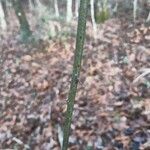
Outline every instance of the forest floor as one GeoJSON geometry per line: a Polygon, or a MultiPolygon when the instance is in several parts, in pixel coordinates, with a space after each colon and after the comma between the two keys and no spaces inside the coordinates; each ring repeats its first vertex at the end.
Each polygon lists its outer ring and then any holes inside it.
{"type": "MultiPolygon", "coordinates": [[[[150,150],[150,75],[143,77],[137,78],[141,73],[150,67],[150,28],[141,23],[135,26],[132,23],[125,20],[111,19],[99,27],[96,40],[92,39],[91,34],[91,28],[88,24],[87,31],[87,36],[84,50],[82,68],[78,87],[78,91],[74,107],[73,121],[71,127],[71,135],[69,140],[70,150],[84,150],[89,149],[100,150],[150,150]]],[[[73,60],[75,43],[75,39],[70,37],[65,40],[57,39],[46,42],[41,40],[36,44],[31,44],[27,45],[19,43],[15,35],[9,32],[1,37],[0,48],[0,149],[15,149],[19,150],[23,149],[42,150],[60,150],[62,138],[62,130],[66,108],[67,96],[69,89],[73,60]]]]}

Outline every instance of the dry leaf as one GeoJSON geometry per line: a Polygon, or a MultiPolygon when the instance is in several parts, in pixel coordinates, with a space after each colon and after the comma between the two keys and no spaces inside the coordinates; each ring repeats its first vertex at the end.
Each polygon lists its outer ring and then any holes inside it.
{"type": "Polygon", "coordinates": [[[23,56],[22,60],[27,61],[31,61],[32,59],[33,58],[29,55],[24,55],[26,56],[23,56]]]}

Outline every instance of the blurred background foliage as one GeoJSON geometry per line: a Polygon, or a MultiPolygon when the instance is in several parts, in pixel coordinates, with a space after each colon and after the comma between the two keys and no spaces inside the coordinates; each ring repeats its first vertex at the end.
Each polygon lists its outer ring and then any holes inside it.
{"type": "MultiPolygon", "coordinates": [[[[70,35],[75,35],[74,25],[76,25],[76,21],[78,17],[79,0],[0,0],[0,26],[2,31],[7,30],[16,30],[20,29],[21,39],[25,40],[32,35],[36,39],[46,39],[58,37],[64,38],[70,35]]],[[[88,20],[93,24],[93,30],[96,30],[96,26],[104,22],[109,18],[118,17],[122,17],[122,14],[126,14],[125,18],[135,22],[139,19],[144,19],[145,23],[149,23],[150,17],[150,0],[89,0],[94,2],[89,3],[89,7],[88,20]],[[92,11],[94,15],[92,17],[92,11]]]]}

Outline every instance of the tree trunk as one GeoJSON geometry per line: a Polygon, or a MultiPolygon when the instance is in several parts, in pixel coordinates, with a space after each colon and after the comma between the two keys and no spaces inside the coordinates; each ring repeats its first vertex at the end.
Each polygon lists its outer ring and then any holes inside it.
{"type": "Polygon", "coordinates": [[[68,142],[70,129],[72,117],[74,102],[77,90],[78,81],[80,72],[82,58],[85,35],[86,25],[87,12],[88,8],[88,4],[89,0],[80,0],[79,16],[78,23],[77,33],[76,42],[76,48],[75,52],[73,70],[72,75],[72,79],[70,87],[70,89],[67,102],[67,109],[66,116],[65,120],[64,129],[63,145],[62,150],[67,150],[68,146],[68,142]]]}
{"type": "Polygon", "coordinates": [[[34,4],[32,0],[29,0],[29,8],[32,12],[34,9],[34,4]]]}
{"type": "Polygon", "coordinates": [[[138,4],[138,0],[134,0],[133,3],[133,17],[134,23],[136,21],[137,15],[137,10],[138,4]]]}
{"type": "Polygon", "coordinates": [[[29,39],[27,38],[31,36],[31,33],[28,22],[26,18],[25,13],[23,10],[20,0],[12,0],[14,9],[15,9],[15,12],[20,24],[20,30],[23,41],[24,40],[29,39]]]}
{"type": "Polygon", "coordinates": [[[56,17],[59,17],[60,16],[58,6],[58,1],[56,0],[54,0],[54,4],[55,12],[56,17]]]}
{"type": "Polygon", "coordinates": [[[40,1],[41,0],[36,0],[36,4],[38,8],[42,7],[42,5],[40,1]]]}
{"type": "Polygon", "coordinates": [[[2,1],[0,1],[0,25],[2,29],[2,30],[6,30],[7,26],[6,20],[5,17],[5,13],[3,8],[2,1]]]}
{"type": "Polygon", "coordinates": [[[96,21],[95,20],[94,7],[94,0],[90,0],[91,12],[91,18],[93,26],[94,36],[96,36],[97,28],[96,21]]]}
{"type": "Polygon", "coordinates": [[[7,18],[8,14],[7,7],[8,3],[7,5],[8,2],[5,0],[1,0],[2,6],[3,8],[6,21],[7,23],[7,18]]]}
{"type": "Polygon", "coordinates": [[[72,0],[67,0],[67,8],[66,21],[69,23],[71,21],[72,17],[72,0]]]}
{"type": "Polygon", "coordinates": [[[36,0],[35,4],[36,8],[36,11],[38,19],[41,19],[44,15],[46,12],[46,6],[44,6],[44,5],[40,0],[36,0]]]}
{"type": "Polygon", "coordinates": [[[78,13],[79,5],[79,0],[75,0],[75,17],[78,17],[78,13]]]}
{"type": "Polygon", "coordinates": [[[146,20],[147,23],[150,23],[150,11],[146,20]]]}

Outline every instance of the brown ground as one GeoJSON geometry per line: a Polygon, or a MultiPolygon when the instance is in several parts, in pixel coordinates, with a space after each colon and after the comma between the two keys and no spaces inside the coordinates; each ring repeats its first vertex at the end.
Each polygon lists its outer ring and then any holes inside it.
{"type": "MultiPolygon", "coordinates": [[[[82,68],[74,110],[73,120],[71,128],[70,145],[70,150],[82,150],[86,149],[103,150],[146,150],[150,149],[150,76],[142,77],[135,83],[132,81],[141,74],[141,69],[150,68],[150,27],[147,27],[140,23],[134,27],[132,23],[125,21],[127,20],[110,19],[100,26],[97,34],[98,40],[91,39],[92,32],[89,24],[87,28],[87,39],[85,45],[82,68]]],[[[0,126],[0,149],[6,149],[10,148],[19,150],[24,148],[38,150],[60,150],[61,133],[64,120],[64,114],[66,110],[66,101],[69,88],[71,71],[72,71],[73,55],[75,40],[73,37],[66,40],[51,40],[47,42],[40,41],[36,44],[25,45],[18,42],[16,35],[8,32],[5,36],[1,37],[0,48],[0,126]]]]}

